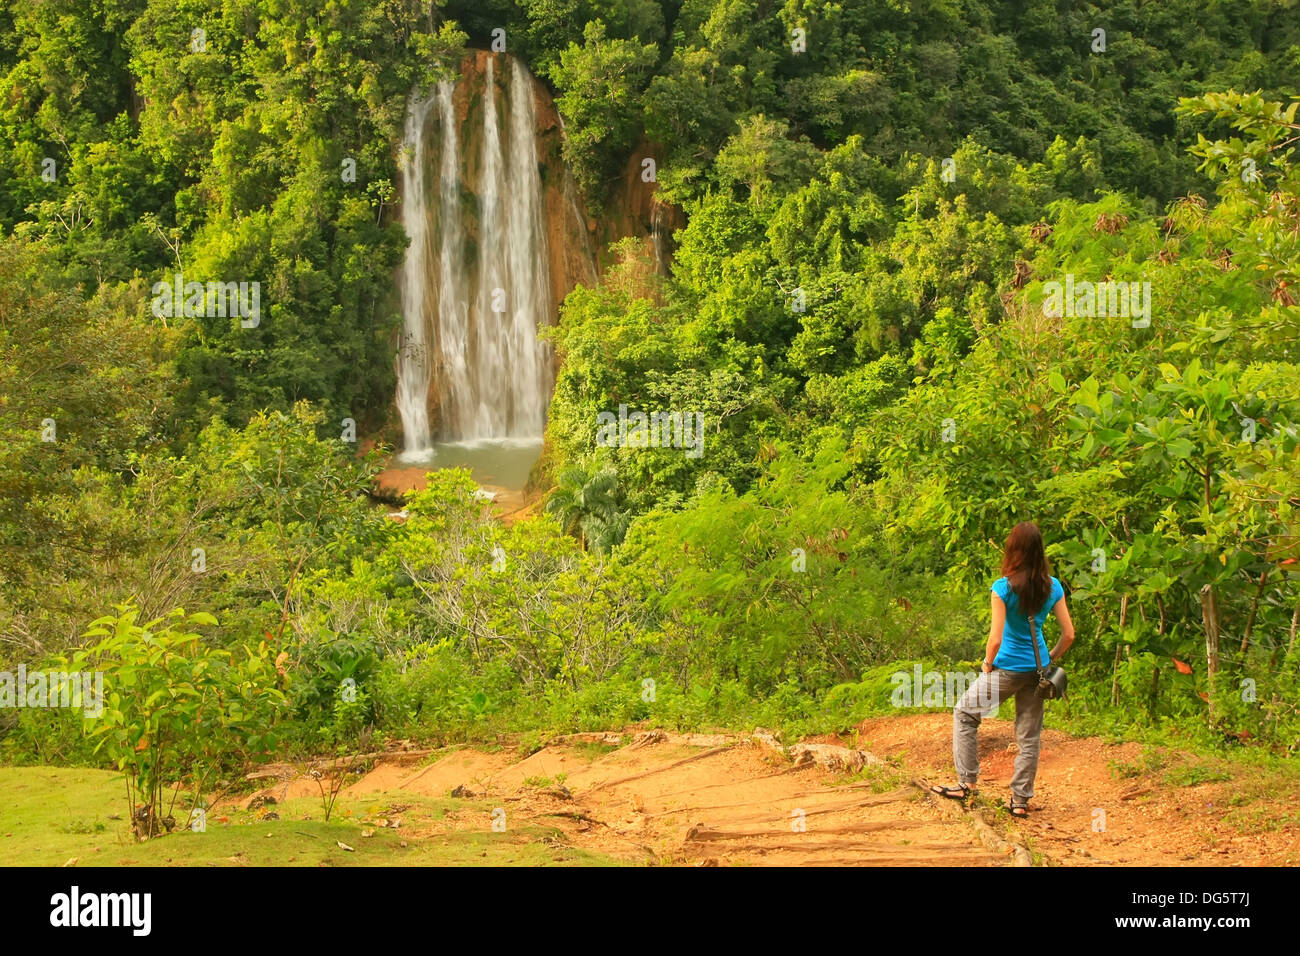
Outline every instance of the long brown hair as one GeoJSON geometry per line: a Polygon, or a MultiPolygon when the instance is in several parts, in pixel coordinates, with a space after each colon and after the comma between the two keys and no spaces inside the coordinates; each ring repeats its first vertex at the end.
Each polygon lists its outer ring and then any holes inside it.
{"type": "Polygon", "coordinates": [[[1020,610],[1028,617],[1037,614],[1051,593],[1051,574],[1041,533],[1036,524],[1029,521],[1018,523],[1007,538],[1001,569],[1018,599],[1020,610]]]}

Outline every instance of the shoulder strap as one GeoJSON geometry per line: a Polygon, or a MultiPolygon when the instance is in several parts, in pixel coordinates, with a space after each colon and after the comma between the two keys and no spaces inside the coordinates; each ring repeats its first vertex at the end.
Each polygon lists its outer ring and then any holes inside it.
{"type": "Polygon", "coordinates": [[[1035,615],[1028,615],[1028,617],[1031,639],[1037,670],[1041,679],[1043,673],[1043,667],[1038,646],[1038,637],[1036,632],[1035,619],[1035,615]]]}

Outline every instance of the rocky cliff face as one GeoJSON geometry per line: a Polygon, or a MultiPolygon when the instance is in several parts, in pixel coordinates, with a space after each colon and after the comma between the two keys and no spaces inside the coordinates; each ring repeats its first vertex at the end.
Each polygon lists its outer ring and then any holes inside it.
{"type": "Polygon", "coordinates": [[[602,273],[608,264],[606,251],[609,244],[628,236],[635,236],[643,240],[654,252],[661,273],[666,274],[671,257],[673,232],[686,224],[681,208],[657,201],[657,172],[663,156],[662,150],[655,144],[643,139],[629,154],[615,194],[616,198],[602,223],[588,222],[598,250],[597,265],[602,273]],[[646,160],[652,160],[654,178],[650,178],[651,171],[645,165],[646,160]]]}

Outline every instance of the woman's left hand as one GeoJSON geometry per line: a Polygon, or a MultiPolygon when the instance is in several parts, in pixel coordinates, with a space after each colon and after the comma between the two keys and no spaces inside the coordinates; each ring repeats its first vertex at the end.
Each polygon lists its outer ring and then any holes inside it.
{"type": "Polygon", "coordinates": [[[994,667],[985,661],[982,665],[982,671],[985,673],[990,673],[994,667]]]}

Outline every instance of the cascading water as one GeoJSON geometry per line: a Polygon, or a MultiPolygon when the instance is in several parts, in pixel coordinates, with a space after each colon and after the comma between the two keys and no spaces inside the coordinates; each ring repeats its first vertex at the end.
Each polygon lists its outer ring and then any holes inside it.
{"type": "Polygon", "coordinates": [[[473,166],[457,132],[456,83],[443,81],[432,98],[414,98],[408,109],[404,146],[410,162],[403,172],[403,223],[411,239],[402,268],[401,286],[405,337],[398,363],[398,407],[404,429],[404,461],[437,458],[432,432],[441,443],[497,442],[535,446],[541,442],[551,385],[550,348],[538,338],[538,327],[549,321],[552,308],[542,185],[537,162],[536,111],[532,78],[522,64],[511,58],[504,90],[509,108],[499,111],[494,57],[487,59],[482,90],[482,137],[475,183],[466,183],[465,171],[473,166]],[[425,139],[437,150],[439,186],[435,197],[426,192],[424,168],[433,161],[425,139]],[[425,128],[436,101],[437,130],[431,138],[425,128]],[[429,405],[435,409],[436,427],[431,428],[429,405]],[[462,193],[475,194],[463,205],[462,193]]]}
{"type": "Polygon", "coordinates": [[[541,185],[535,144],[536,110],[531,77],[519,61],[511,59],[511,95],[509,181],[511,185],[507,244],[512,287],[506,306],[513,319],[508,335],[512,346],[511,367],[517,369],[517,386],[512,394],[515,403],[511,411],[519,434],[541,438],[550,396],[550,347],[538,341],[537,330],[551,312],[549,266],[541,185]]]}
{"type": "Polygon", "coordinates": [[[401,275],[401,304],[404,322],[404,332],[397,359],[397,404],[403,425],[405,453],[414,456],[426,455],[431,451],[428,400],[430,376],[430,358],[426,340],[426,310],[428,303],[425,284],[428,258],[428,221],[424,201],[424,127],[432,101],[426,98],[414,98],[408,105],[405,127],[402,176],[403,197],[402,212],[403,225],[410,240],[401,275]]]}
{"type": "Polygon", "coordinates": [[[460,409],[467,396],[471,395],[471,379],[464,345],[468,340],[468,303],[457,284],[464,282],[463,245],[460,203],[459,147],[453,100],[454,84],[447,79],[439,83],[437,95],[441,136],[439,213],[440,249],[438,264],[438,336],[441,371],[446,386],[439,390],[442,414],[447,421],[459,423],[462,417],[460,409]]]}
{"type": "MultiPolygon", "coordinates": [[[[508,225],[503,221],[502,196],[506,190],[496,103],[494,60],[490,59],[486,64],[484,99],[484,118],[480,194],[479,288],[473,316],[478,337],[474,368],[475,376],[480,382],[492,378],[504,378],[507,341],[501,333],[503,324],[500,312],[507,304],[506,260],[503,239],[508,225]]],[[[472,433],[463,437],[499,437],[505,413],[502,399],[509,399],[504,392],[492,395],[475,388],[471,419],[453,425],[472,433]]]]}

